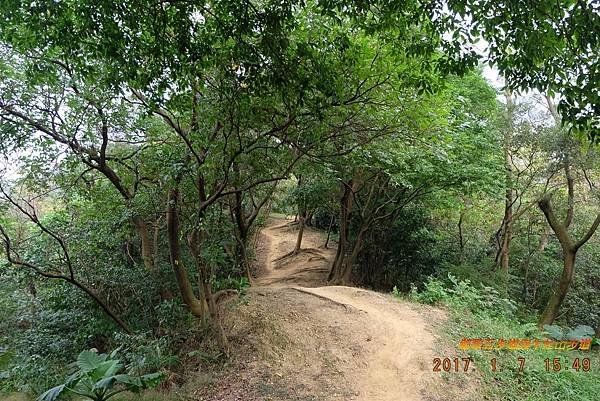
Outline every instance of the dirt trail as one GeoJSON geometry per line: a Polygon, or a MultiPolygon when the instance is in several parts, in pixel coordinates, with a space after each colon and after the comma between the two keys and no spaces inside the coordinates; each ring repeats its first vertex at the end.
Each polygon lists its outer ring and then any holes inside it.
{"type": "MultiPolygon", "coordinates": [[[[318,341],[334,355],[335,370],[320,369],[317,375],[332,376],[331,381],[323,378],[325,388],[317,399],[323,400],[394,401],[414,401],[443,399],[448,396],[447,389],[442,390],[441,380],[432,373],[432,359],[438,355],[434,348],[436,341],[434,325],[446,319],[441,311],[430,308],[424,308],[401,302],[381,293],[343,286],[324,286],[329,267],[335,255],[335,249],[321,249],[324,240],[321,232],[306,229],[302,253],[281,258],[293,249],[298,229],[289,220],[271,219],[270,223],[263,229],[261,245],[257,252],[263,271],[253,287],[252,292],[280,299],[284,298],[288,305],[287,310],[294,309],[298,303],[303,303],[307,321],[304,335],[300,329],[295,335],[300,337],[300,343],[311,343],[319,331],[317,322],[328,322],[330,334],[320,337],[318,341]],[[327,389],[332,385],[326,383],[336,383],[340,386],[327,394],[327,389]]],[[[298,369],[296,374],[303,376],[298,369]]]]}
{"type": "Polygon", "coordinates": [[[297,225],[288,220],[272,218],[270,222],[262,231],[262,239],[261,244],[263,249],[256,253],[261,256],[259,261],[262,271],[255,284],[259,286],[291,286],[296,285],[304,287],[315,287],[325,285],[329,269],[329,264],[335,256],[335,249],[330,248],[326,249],[321,246],[325,243],[319,232],[307,228],[304,233],[301,253],[284,257],[294,248],[297,234],[297,225]]]}

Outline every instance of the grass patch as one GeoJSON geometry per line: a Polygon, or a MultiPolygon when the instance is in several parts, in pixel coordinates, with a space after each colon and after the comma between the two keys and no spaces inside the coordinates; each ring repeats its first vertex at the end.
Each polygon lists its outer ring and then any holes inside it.
{"type": "Polygon", "coordinates": [[[24,394],[20,393],[16,393],[4,394],[0,393],[0,399],[4,401],[30,401],[30,398],[24,394]]]}
{"type": "MultiPolygon", "coordinates": [[[[519,350],[502,349],[498,350],[461,350],[461,354],[467,354],[481,373],[483,384],[481,391],[481,399],[488,400],[535,401],[592,401],[600,399],[600,353],[597,346],[588,351],[576,350],[569,351],[545,350],[543,345],[537,349],[519,350]],[[589,359],[590,365],[589,371],[585,372],[583,366],[583,358],[589,359]],[[573,368],[573,363],[577,357],[580,363],[579,372],[573,368]],[[560,370],[554,371],[554,359],[560,364],[560,370]],[[519,358],[524,358],[524,366],[521,371],[519,358]],[[496,370],[492,371],[492,359],[495,359],[496,370]]],[[[489,339],[536,339],[542,342],[547,339],[547,335],[539,330],[534,321],[518,321],[515,316],[516,306],[512,301],[502,298],[494,289],[487,287],[476,288],[468,281],[459,281],[450,275],[450,286],[431,278],[422,292],[412,291],[410,298],[419,302],[446,306],[450,312],[450,320],[445,333],[457,348],[462,338],[489,339]]],[[[461,360],[460,369],[464,366],[461,360]]]]}

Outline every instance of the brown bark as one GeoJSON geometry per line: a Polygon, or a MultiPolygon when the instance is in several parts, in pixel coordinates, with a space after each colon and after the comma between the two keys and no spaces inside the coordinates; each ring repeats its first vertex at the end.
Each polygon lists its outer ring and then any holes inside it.
{"type": "MultiPolygon", "coordinates": [[[[296,243],[292,254],[296,254],[300,252],[303,236],[305,226],[307,222],[306,222],[308,214],[307,209],[307,205],[302,202],[298,205],[298,210],[297,219],[299,224],[299,228],[296,243]]],[[[303,179],[302,175],[298,175],[297,184],[297,188],[301,188],[303,184],[303,179]]]]}
{"type": "Polygon", "coordinates": [[[342,195],[340,199],[340,229],[338,245],[333,263],[328,277],[328,281],[333,282],[339,279],[341,275],[342,264],[345,258],[349,245],[349,226],[353,205],[353,201],[354,193],[358,187],[357,181],[352,179],[347,182],[342,182],[342,195]]]}
{"type": "Polygon", "coordinates": [[[312,211],[308,213],[307,214],[305,220],[305,224],[310,227],[311,227],[315,224],[313,222],[314,212],[312,211]]]}
{"type": "Polygon", "coordinates": [[[168,193],[168,198],[166,218],[170,257],[170,261],[175,275],[178,286],[184,302],[192,314],[196,317],[203,318],[205,312],[202,303],[195,297],[193,288],[189,279],[188,273],[183,263],[181,256],[181,252],[179,239],[180,235],[180,229],[178,212],[179,196],[179,192],[177,188],[171,188],[168,193]]]}
{"type": "Polygon", "coordinates": [[[205,287],[205,282],[210,281],[207,277],[208,275],[203,264],[201,268],[199,252],[200,246],[200,235],[198,230],[193,230],[188,236],[188,246],[194,259],[195,260],[198,274],[198,279],[197,283],[198,289],[198,296],[197,298],[201,308],[199,317],[204,324],[207,320],[208,314],[208,305],[207,301],[211,294],[206,294],[205,287]]]}
{"type": "MultiPolygon", "coordinates": [[[[574,180],[571,169],[570,150],[567,145],[564,157],[563,165],[567,186],[568,197],[567,200],[567,211],[563,225],[560,223],[554,213],[549,198],[542,199],[539,203],[540,208],[542,209],[550,226],[557,236],[561,245],[563,252],[563,271],[557,287],[551,295],[546,307],[541,316],[539,322],[540,327],[546,324],[552,324],[558,314],[560,307],[566,296],[570,287],[573,277],[577,252],[591,237],[600,223],[600,214],[586,235],[579,242],[574,243],[568,231],[568,229],[573,222],[574,212],[574,180]]],[[[557,127],[560,127],[561,119],[556,107],[550,96],[546,95],[547,104],[554,119],[557,127]]],[[[539,248],[543,250],[547,237],[542,236],[539,248]]]]}
{"type": "MultiPolygon", "coordinates": [[[[346,252],[340,265],[340,269],[333,281],[340,284],[346,285],[350,284],[352,275],[352,270],[360,252],[362,251],[364,245],[365,237],[373,222],[386,216],[391,217],[394,212],[381,216],[377,217],[378,212],[388,203],[384,202],[380,207],[375,207],[378,199],[380,198],[389,181],[389,177],[381,179],[380,173],[378,173],[370,180],[369,193],[365,202],[360,211],[360,218],[361,224],[356,239],[352,245],[352,250],[349,255],[346,252]]],[[[353,198],[358,189],[358,185],[356,188],[352,188],[352,192],[353,198]]],[[[396,219],[392,216],[392,220],[396,219]]]]}
{"type": "Polygon", "coordinates": [[[295,254],[300,253],[303,236],[305,226],[306,222],[306,215],[306,213],[299,214],[299,228],[296,242],[295,247],[293,253],[295,254]]]}
{"type": "Polygon", "coordinates": [[[576,256],[576,252],[571,249],[564,250],[563,263],[563,271],[557,287],[548,301],[547,305],[540,318],[539,322],[539,326],[542,327],[547,324],[552,324],[558,314],[560,307],[566,296],[570,287],[572,281],[576,256]]]}
{"type": "Polygon", "coordinates": [[[507,216],[503,238],[500,257],[501,267],[506,280],[508,280],[509,270],[510,249],[512,233],[512,215],[507,216]]]}
{"type": "Polygon", "coordinates": [[[140,237],[142,258],[144,266],[148,271],[158,285],[160,294],[162,300],[168,300],[174,298],[171,292],[164,284],[160,273],[156,266],[156,258],[158,247],[158,231],[156,226],[152,240],[150,236],[148,224],[140,217],[137,216],[132,218],[136,231],[140,237]]]}
{"type": "MultiPolygon", "coordinates": [[[[349,225],[354,199],[359,189],[360,176],[358,175],[351,181],[352,185],[345,185],[345,193],[341,200],[340,237],[340,242],[334,263],[334,267],[330,273],[329,281],[334,283],[348,285],[351,281],[352,271],[359,254],[363,248],[366,235],[374,222],[383,219],[395,220],[399,211],[407,203],[399,201],[406,192],[402,191],[377,205],[377,201],[381,198],[391,178],[379,171],[369,181],[369,191],[365,201],[360,208],[360,225],[356,239],[351,246],[348,236],[349,225]],[[386,206],[392,206],[392,211],[385,213],[381,213],[386,206]],[[342,237],[344,241],[343,252],[339,252],[342,237]]],[[[411,200],[419,194],[420,189],[416,189],[407,199],[411,200]]]]}
{"type": "Polygon", "coordinates": [[[250,264],[247,255],[247,246],[249,227],[243,208],[243,198],[241,192],[235,192],[234,197],[235,201],[232,212],[232,217],[237,227],[236,238],[238,253],[240,259],[246,275],[250,283],[254,281],[250,269],[250,264]]]}
{"type": "MultiPolygon", "coordinates": [[[[198,275],[199,292],[200,296],[198,300],[201,306],[202,319],[205,319],[207,306],[211,321],[217,336],[217,341],[221,349],[228,358],[230,354],[230,348],[228,340],[220,319],[215,298],[213,295],[210,280],[211,275],[207,265],[204,262],[200,254],[200,248],[206,235],[206,231],[195,228],[188,238],[188,243],[196,264],[198,275]]],[[[198,197],[199,203],[198,218],[200,222],[204,217],[205,210],[202,205],[207,204],[206,183],[203,175],[199,172],[198,179],[198,197]]],[[[249,226],[244,221],[245,227],[249,226]]]]}
{"type": "Polygon", "coordinates": [[[351,253],[343,262],[342,269],[339,280],[340,284],[349,284],[351,281],[352,271],[357,258],[359,254],[363,247],[366,232],[368,227],[363,225],[360,230],[358,235],[356,239],[351,253]]]}
{"type": "Polygon", "coordinates": [[[513,184],[513,171],[511,149],[513,130],[513,124],[514,104],[511,92],[507,91],[505,93],[507,104],[507,114],[508,126],[504,134],[504,138],[505,174],[505,183],[506,187],[505,198],[505,210],[503,222],[502,236],[500,254],[500,262],[501,268],[506,280],[506,284],[508,284],[509,269],[510,247],[512,238],[513,214],[514,197],[513,184]]]}
{"type": "Polygon", "coordinates": [[[328,244],[330,239],[330,236],[332,228],[334,221],[334,217],[332,216],[330,216],[330,221],[328,227],[327,233],[327,237],[323,247],[326,249],[328,248],[328,244]]]}
{"type": "Polygon", "coordinates": [[[561,224],[558,220],[553,210],[549,198],[544,198],[538,202],[540,208],[543,212],[550,226],[556,235],[561,245],[563,252],[563,271],[557,287],[549,299],[546,307],[539,320],[539,326],[542,327],[546,324],[552,324],[556,318],[561,305],[567,294],[571,284],[573,276],[577,251],[592,237],[600,224],[600,213],[596,218],[590,228],[581,240],[575,243],[568,232],[565,224],[561,224]]]}
{"type": "Polygon", "coordinates": [[[537,249],[538,252],[543,252],[548,243],[549,231],[548,227],[544,227],[543,231],[542,231],[537,249]]]}
{"type": "Polygon", "coordinates": [[[459,260],[461,264],[462,262],[463,264],[465,255],[464,254],[464,248],[465,244],[463,232],[463,223],[465,214],[465,210],[463,208],[460,212],[458,224],[459,244],[459,260]]]}
{"type": "MultiPolygon", "coordinates": [[[[564,226],[568,229],[573,221],[574,211],[574,178],[571,169],[571,164],[570,149],[568,145],[565,148],[563,167],[567,184],[568,197],[567,202],[567,214],[566,214],[564,226]]],[[[554,102],[550,96],[546,94],[545,96],[549,110],[555,122],[555,127],[560,128],[562,120],[554,102]]],[[[568,135],[565,135],[566,141],[568,144],[568,135]]]]}
{"type": "Polygon", "coordinates": [[[568,194],[567,201],[567,212],[564,225],[568,229],[572,223],[574,214],[574,179],[571,171],[570,158],[568,154],[565,157],[564,166],[565,176],[567,183],[568,194]]]}
{"type": "Polygon", "coordinates": [[[248,257],[248,242],[250,234],[250,229],[258,216],[262,208],[267,205],[277,184],[276,182],[259,202],[256,204],[250,192],[250,197],[252,201],[252,207],[250,213],[244,212],[243,201],[243,191],[238,191],[234,193],[234,203],[230,207],[231,218],[236,227],[236,239],[239,256],[247,277],[250,284],[254,282],[250,267],[250,261],[248,257]]]}
{"type": "MultiPolygon", "coordinates": [[[[356,260],[363,246],[365,236],[370,226],[374,219],[374,213],[371,209],[378,195],[381,195],[381,186],[378,187],[380,177],[376,176],[371,183],[368,196],[365,204],[363,207],[360,215],[361,219],[361,225],[356,239],[350,248],[350,242],[348,236],[350,217],[348,213],[346,214],[345,229],[345,238],[346,244],[344,248],[344,253],[339,255],[340,259],[337,265],[337,269],[330,281],[336,284],[348,285],[351,281],[352,271],[356,260]]],[[[358,189],[357,179],[350,188],[351,194],[349,201],[354,202],[354,197],[358,189]]],[[[351,212],[352,208],[352,203],[345,208],[351,212]]]]}
{"type": "Polygon", "coordinates": [[[201,305],[202,311],[202,321],[206,322],[206,315],[207,309],[212,324],[217,333],[217,340],[222,351],[228,356],[230,352],[229,342],[221,322],[216,303],[215,297],[212,292],[210,281],[210,273],[205,263],[203,262],[199,252],[201,244],[203,240],[203,236],[199,230],[194,230],[188,239],[190,249],[195,261],[199,277],[198,282],[201,298],[198,300],[201,305]]]}

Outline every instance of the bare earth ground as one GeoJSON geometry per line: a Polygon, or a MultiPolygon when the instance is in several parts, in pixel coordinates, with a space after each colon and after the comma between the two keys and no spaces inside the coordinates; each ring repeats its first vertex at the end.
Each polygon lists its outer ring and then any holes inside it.
{"type": "Polygon", "coordinates": [[[456,373],[443,377],[432,371],[434,357],[459,357],[451,346],[435,334],[446,321],[446,314],[438,309],[403,302],[384,294],[351,287],[324,286],[330,264],[335,254],[335,249],[322,249],[323,234],[309,228],[305,230],[302,253],[278,259],[293,249],[298,227],[288,220],[272,218],[262,232],[257,251],[259,276],[246,297],[226,309],[224,321],[238,355],[223,370],[222,375],[198,372],[192,400],[242,400],[395,401],[465,400],[477,398],[475,392],[477,381],[473,373],[456,373]]]}

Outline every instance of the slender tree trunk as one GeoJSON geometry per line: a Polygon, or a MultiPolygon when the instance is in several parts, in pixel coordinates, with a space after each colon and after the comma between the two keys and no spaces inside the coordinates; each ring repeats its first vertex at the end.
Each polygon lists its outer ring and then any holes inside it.
{"type": "Polygon", "coordinates": [[[314,212],[311,211],[306,214],[305,224],[309,227],[311,227],[314,225],[313,220],[314,212]]]}
{"type": "MultiPolygon", "coordinates": [[[[558,314],[561,305],[567,294],[571,284],[574,271],[576,256],[578,249],[588,241],[595,231],[600,221],[600,215],[594,223],[584,238],[579,242],[575,244],[569,235],[568,230],[573,221],[574,213],[574,180],[571,169],[570,150],[567,146],[563,164],[567,186],[568,199],[567,200],[567,212],[564,223],[560,224],[553,212],[549,199],[544,199],[538,203],[544,213],[551,227],[557,236],[561,245],[563,252],[563,271],[558,286],[551,296],[539,322],[540,327],[546,324],[552,324],[558,314]]],[[[552,99],[546,94],[547,104],[554,119],[557,127],[560,127],[561,119],[552,99]]]]}
{"type": "Polygon", "coordinates": [[[202,260],[198,252],[199,243],[195,248],[194,256],[199,274],[199,280],[201,284],[203,293],[205,297],[201,302],[208,305],[208,311],[211,319],[210,320],[216,332],[218,344],[227,357],[230,353],[230,346],[220,318],[218,310],[212,290],[210,282],[210,273],[206,265],[202,260]]]}
{"type": "MultiPolygon", "coordinates": [[[[236,258],[241,265],[250,283],[253,281],[247,256],[247,245],[248,227],[244,210],[243,201],[243,196],[242,192],[236,192],[234,195],[234,204],[230,209],[232,222],[237,226],[236,235],[236,258]]],[[[239,167],[236,163],[234,169],[239,175],[239,167]]]]}
{"type": "Polygon", "coordinates": [[[340,228],[338,245],[333,263],[328,277],[328,281],[334,281],[338,279],[341,270],[341,266],[345,257],[349,244],[349,240],[348,236],[349,226],[353,201],[353,191],[356,184],[351,180],[346,183],[342,182],[342,196],[340,199],[340,228]]]}
{"type": "Polygon", "coordinates": [[[363,226],[360,230],[355,241],[351,254],[347,257],[345,259],[342,265],[342,270],[339,275],[339,284],[347,285],[351,283],[352,274],[353,268],[359,253],[362,249],[364,243],[365,235],[367,231],[368,226],[363,226]]]}
{"type": "Polygon", "coordinates": [[[306,213],[302,212],[304,213],[299,214],[299,228],[298,232],[297,239],[293,253],[296,254],[300,252],[306,220],[306,213]]]}
{"type": "Polygon", "coordinates": [[[510,250],[512,231],[512,224],[511,220],[512,218],[512,214],[507,221],[503,238],[500,261],[501,261],[501,266],[505,279],[508,283],[509,269],[510,250]]]}
{"type": "Polygon", "coordinates": [[[156,265],[156,257],[158,242],[158,232],[155,230],[153,238],[151,240],[148,225],[142,218],[137,216],[132,219],[137,233],[140,237],[141,245],[141,252],[144,266],[149,271],[151,276],[158,285],[161,299],[166,300],[172,299],[173,296],[171,292],[165,285],[161,274],[156,265]]]}
{"type": "Polygon", "coordinates": [[[507,91],[505,94],[507,103],[507,116],[508,126],[505,131],[504,138],[505,174],[506,174],[505,181],[506,188],[505,197],[505,211],[504,215],[500,256],[500,265],[508,287],[510,247],[512,237],[513,215],[514,194],[513,187],[513,171],[511,149],[513,133],[514,104],[511,92],[507,91]]]}
{"type": "Polygon", "coordinates": [[[240,259],[248,280],[251,285],[254,281],[251,271],[250,261],[248,255],[248,251],[250,232],[250,228],[255,221],[261,209],[267,204],[267,210],[266,215],[269,215],[271,206],[270,202],[271,196],[276,186],[276,182],[257,205],[251,195],[253,210],[248,214],[244,211],[243,202],[243,195],[241,191],[235,193],[234,197],[235,203],[230,207],[231,219],[237,228],[236,233],[236,238],[238,253],[237,255],[240,259]]]}
{"type": "Polygon", "coordinates": [[[195,229],[188,237],[188,244],[193,257],[195,261],[198,274],[198,280],[199,292],[202,297],[196,300],[200,307],[199,314],[201,316],[195,315],[201,318],[203,323],[206,321],[206,317],[207,310],[210,317],[210,321],[216,332],[218,345],[227,357],[230,353],[229,342],[221,322],[210,281],[210,272],[200,255],[200,248],[206,235],[205,232],[195,229]]]}
{"type": "Polygon", "coordinates": [[[565,176],[567,183],[567,213],[565,219],[565,228],[568,229],[571,225],[573,221],[574,213],[574,179],[571,170],[570,157],[567,149],[567,154],[565,157],[564,166],[565,176]]]}
{"type": "Polygon", "coordinates": [[[330,236],[332,228],[334,222],[334,218],[331,214],[330,219],[330,221],[328,226],[327,237],[324,246],[325,250],[326,249],[328,248],[328,244],[330,239],[330,236]]]}
{"type": "MultiPolygon", "coordinates": [[[[342,255],[342,261],[340,264],[340,268],[334,278],[334,282],[346,285],[351,283],[353,268],[360,252],[361,252],[367,232],[374,221],[377,210],[375,206],[378,197],[381,196],[383,190],[387,184],[388,179],[383,183],[380,182],[380,176],[376,175],[370,182],[370,186],[367,198],[360,212],[361,225],[358,231],[356,239],[353,244],[351,253],[342,255]]],[[[354,185],[352,188],[352,196],[356,191],[354,185]]],[[[349,250],[349,243],[346,249],[349,250]]]]}
{"type": "Polygon", "coordinates": [[[169,244],[170,260],[182,298],[191,313],[196,317],[203,318],[205,312],[202,304],[195,296],[193,288],[189,279],[188,273],[181,258],[179,217],[178,215],[179,209],[179,192],[177,188],[171,188],[168,193],[167,211],[166,216],[168,240],[169,244]]]}
{"type": "Polygon", "coordinates": [[[559,311],[560,307],[566,296],[570,287],[572,281],[575,263],[576,251],[569,249],[565,250],[564,249],[563,270],[558,286],[550,297],[547,305],[540,318],[539,323],[540,326],[553,323],[559,311]]]}
{"type": "Polygon", "coordinates": [[[539,243],[537,248],[537,252],[543,252],[545,249],[547,245],[549,236],[549,229],[546,225],[541,233],[539,243]]]}
{"type": "Polygon", "coordinates": [[[152,242],[150,241],[150,237],[147,223],[143,219],[139,217],[134,217],[133,222],[137,232],[140,237],[141,243],[141,252],[144,265],[151,273],[156,273],[156,270],[154,262],[154,253],[152,247],[152,242]]]}
{"type": "MultiPolygon", "coordinates": [[[[306,222],[308,214],[307,205],[302,200],[298,206],[297,219],[299,223],[299,229],[295,246],[292,254],[296,254],[300,252],[303,236],[305,226],[307,222],[306,222]]],[[[299,190],[303,183],[303,179],[302,175],[299,175],[297,181],[297,187],[299,190]]]]}
{"type": "Polygon", "coordinates": [[[248,235],[246,232],[243,237],[240,238],[240,255],[244,269],[245,273],[249,283],[252,284],[254,281],[251,271],[250,261],[247,252],[248,241],[247,237],[248,235]]]}
{"type": "Polygon", "coordinates": [[[460,212],[458,224],[459,244],[459,261],[461,264],[464,263],[465,256],[464,253],[464,246],[465,244],[463,232],[463,223],[465,214],[465,210],[463,208],[460,212]]]}
{"type": "Polygon", "coordinates": [[[563,252],[563,271],[558,285],[551,296],[545,309],[539,321],[539,326],[542,327],[546,324],[552,324],[556,318],[561,305],[568,292],[572,281],[575,265],[576,255],[578,251],[593,235],[600,224],[600,213],[596,218],[587,232],[582,239],[575,243],[568,232],[565,225],[559,222],[552,208],[549,198],[544,198],[538,202],[540,208],[543,212],[550,226],[556,235],[561,245],[563,252]]]}
{"type": "Polygon", "coordinates": [[[201,241],[199,230],[195,229],[189,234],[187,239],[188,243],[188,246],[196,264],[198,276],[197,282],[198,290],[198,295],[197,299],[200,305],[200,309],[198,319],[199,317],[204,325],[208,319],[208,300],[210,296],[210,293],[207,294],[205,287],[205,282],[210,282],[210,279],[206,271],[201,263],[199,253],[201,241]]]}

